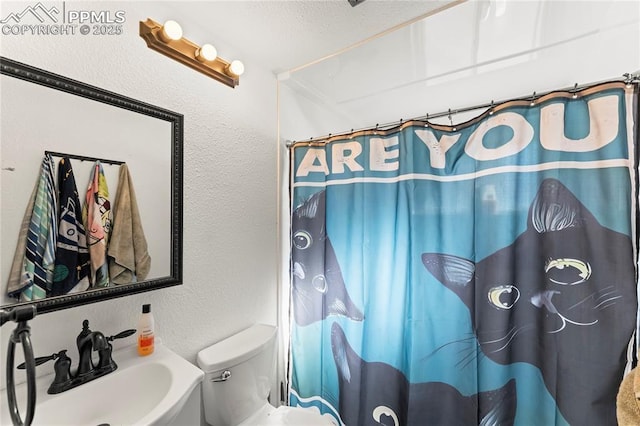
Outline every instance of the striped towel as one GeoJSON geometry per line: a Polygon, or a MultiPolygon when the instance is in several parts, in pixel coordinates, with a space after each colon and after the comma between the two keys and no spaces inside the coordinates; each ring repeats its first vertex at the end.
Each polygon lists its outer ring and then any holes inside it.
{"type": "Polygon", "coordinates": [[[112,220],[112,214],[110,206],[109,195],[107,184],[102,165],[97,160],[91,173],[90,180],[86,194],[86,201],[83,207],[83,220],[87,234],[87,241],[89,250],[91,267],[91,287],[105,287],[109,286],[108,262],[106,254],[112,220]]]}
{"type": "Polygon", "coordinates": [[[85,231],[81,216],[81,206],[71,163],[69,158],[65,157],[60,160],[58,167],[58,200],[60,208],[53,288],[50,294],[54,296],[85,291],[89,286],[90,261],[85,231]]]}
{"type": "Polygon", "coordinates": [[[52,287],[55,257],[55,251],[57,232],[57,210],[53,172],[54,165],[51,155],[47,154],[43,160],[39,177],[36,186],[35,195],[27,232],[24,256],[22,262],[18,264],[22,273],[16,274],[13,270],[17,263],[14,263],[10,277],[19,276],[18,283],[9,281],[8,294],[23,301],[29,301],[45,298],[52,287]]]}

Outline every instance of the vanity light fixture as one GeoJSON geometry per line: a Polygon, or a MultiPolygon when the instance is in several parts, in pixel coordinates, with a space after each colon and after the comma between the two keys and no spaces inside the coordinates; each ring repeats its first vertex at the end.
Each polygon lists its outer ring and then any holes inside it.
{"type": "Polygon", "coordinates": [[[196,50],[196,58],[201,62],[214,61],[217,57],[217,50],[213,45],[209,44],[205,44],[196,50]]]}
{"type": "Polygon", "coordinates": [[[238,60],[233,60],[227,68],[228,72],[235,76],[239,76],[243,74],[244,72],[244,66],[242,62],[238,60]]]}
{"type": "Polygon", "coordinates": [[[242,61],[234,60],[230,63],[217,56],[217,50],[212,44],[205,44],[200,46],[182,36],[182,29],[176,21],[169,20],[162,25],[149,18],[145,21],[140,21],[139,35],[145,40],[148,47],[223,83],[233,88],[239,84],[239,77],[245,71],[242,61]]]}
{"type": "Polygon", "coordinates": [[[179,40],[182,38],[183,32],[181,26],[177,22],[172,20],[168,20],[162,27],[162,29],[159,34],[159,36],[163,41],[168,42],[179,40]]]}

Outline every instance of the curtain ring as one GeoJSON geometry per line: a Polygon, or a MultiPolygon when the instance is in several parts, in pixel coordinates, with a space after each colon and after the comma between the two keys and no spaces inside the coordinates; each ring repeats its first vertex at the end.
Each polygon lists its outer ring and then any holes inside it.
{"type": "MultiPolygon", "coordinates": [[[[448,112],[448,116],[450,123],[451,128],[452,126],[452,131],[457,131],[457,127],[455,126],[454,125],[452,119],[452,113],[450,108],[449,108],[448,112]]],[[[455,111],[454,112],[455,114],[455,111]]]]}

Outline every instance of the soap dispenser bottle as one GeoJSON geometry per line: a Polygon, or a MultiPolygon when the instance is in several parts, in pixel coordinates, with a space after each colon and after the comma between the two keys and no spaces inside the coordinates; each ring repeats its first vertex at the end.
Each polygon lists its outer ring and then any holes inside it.
{"type": "Polygon", "coordinates": [[[151,313],[151,304],[144,304],[142,308],[142,314],[139,320],[138,327],[138,343],[137,348],[139,356],[145,356],[154,352],[154,319],[151,313]]]}

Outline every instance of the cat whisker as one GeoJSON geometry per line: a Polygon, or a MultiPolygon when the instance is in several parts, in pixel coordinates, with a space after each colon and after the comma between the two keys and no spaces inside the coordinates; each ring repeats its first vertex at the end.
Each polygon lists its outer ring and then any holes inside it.
{"type": "Polygon", "coordinates": [[[456,362],[456,367],[460,368],[458,369],[463,369],[470,365],[473,361],[477,359],[477,355],[475,355],[471,357],[470,356],[469,360],[463,363],[461,361],[457,363],[456,362]]]}
{"type": "Polygon", "coordinates": [[[468,347],[461,349],[457,351],[457,355],[464,354],[462,353],[467,353],[467,355],[465,355],[461,358],[466,358],[468,355],[468,353],[472,353],[477,349],[477,345],[472,346],[474,347],[468,347]]]}
{"type": "Polygon", "coordinates": [[[423,357],[422,360],[424,360],[428,359],[433,356],[438,352],[447,347],[454,344],[469,343],[473,342],[475,340],[475,336],[472,334],[470,334],[469,337],[465,337],[460,339],[454,340],[444,344],[435,349],[430,353],[423,357]]]}
{"type": "Polygon", "coordinates": [[[481,345],[495,343],[499,342],[502,340],[509,338],[511,334],[516,333],[517,330],[514,326],[511,330],[502,337],[499,339],[492,340],[488,340],[480,342],[481,345]]]}
{"type": "MultiPolygon", "coordinates": [[[[613,288],[613,286],[611,286],[598,292],[599,293],[604,292],[598,296],[595,300],[596,302],[603,299],[603,298],[608,297],[615,294],[619,294],[617,290],[607,291],[605,290],[613,288]]],[[[595,294],[586,297],[574,305],[569,307],[567,310],[569,311],[581,305],[587,301],[594,298],[595,294]]],[[[597,309],[601,305],[611,300],[620,298],[623,296],[617,296],[615,297],[611,297],[597,304],[593,309],[597,309]]]]}
{"type": "Polygon", "coordinates": [[[598,309],[599,310],[601,311],[606,309],[615,305],[615,302],[608,304],[603,306],[598,309]]]}
{"type": "Polygon", "coordinates": [[[531,329],[536,327],[532,325],[526,325],[517,329],[503,346],[495,350],[491,351],[492,353],[496,353],[501,351],[508,347],[515,337],[522,332],[528,329],[531,329]]]}
{"type": "Polygon", "coordinates": [[[467,361],[463,363],[463,359],[456,363],[456,366],[462,369],[462,368],[466,368],[468,366],[475,360],[477,362],[474,364],[478,365],[485,359],[487,358],[483,351],[477,348],[474,350],[468,355],[467,356],[467,361]]]}
{"type": "Polygon", "coordinates": [[[594,298],[594,297],[593,293],[592,295],[586,297],[568,308],[567,310],[571,310],[588,301],[589,300],[594,298]]]}
{"type": "Polygon", "coordinates": [[[616,296],[603,301],[594,307],[594,309],[602,310],[607,308],[608,307],[615,305],[615,304],[614,300],[622,298],[622,296],[616,296]]]}
{"type": "Polygon", "coordinates": [[[456,366],[462,369],[462,368],[466,368],[469,364],[475,360],[477,360],[481,351],[477,347],[473,348],[472,348],[470,352],[459,360],[456,364],[456,366]]]}
{"type": "Polygon", "coordinates": [[[613,289],[609,291],[606,289],[604,289],[598,292],[599,294],[596,300],[598,300],[608,296],[611,295],[619,293],[616,289],[613,289]]]}
{"type": "MultiPolygon", "coordinates": [[[[616,302],[610,303],[610,302],[618,299],[623,298],[622,297],[617,290],[609,291],[604,291],[607,289],[603,289],[603,292],[597,297],[596,302],[599,302],[592,308],[595,309],[601,310],[607,307],[612,306],[616,302]]],[[[614,287],[612,285],[606,288],[609,289],[614,287]]]]}

